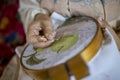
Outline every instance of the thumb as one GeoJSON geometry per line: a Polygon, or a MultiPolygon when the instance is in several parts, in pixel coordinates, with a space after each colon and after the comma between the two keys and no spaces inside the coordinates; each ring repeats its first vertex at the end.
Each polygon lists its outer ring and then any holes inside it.
{"type": "Polygon", "coordinates": [[[56,33],[53,28],[52,25],[51,21],[45,21],[43,25],[44,27],[43,26],[43,30],[45,37],[49,40],[53,40],[54,36],[55,38],[56,33]]]}

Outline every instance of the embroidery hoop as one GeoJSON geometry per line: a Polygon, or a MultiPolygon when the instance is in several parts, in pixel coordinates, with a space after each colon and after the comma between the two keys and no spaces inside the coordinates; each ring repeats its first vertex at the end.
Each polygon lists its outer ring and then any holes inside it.
{"type": "MultiPolygon", "coordinates": [[[[88,47],[86,47],[75,56],[63,63],[59,64],[58,65],[47,68],[41,69],[36,70],[27,68],[22,62],[22,56],[20,61],[21,63],[21,65],[25,72],[26,72],[32,77],[37,80],[41,79],[44,80],[49,79],[49,78],[53,80],[69,80],[69,78],[72,72],[72,76],[73,75],[77,78],[75,79],[79,79],[82,78],[88,75],[89,74],[88,70],[88,66],[87,68],[86,64],[84,64],[88,62],[94,57],[96,53],[99,49],[102,43],[102,38],[103,40],[102,33],[100,27],[100,26],[95,19],[88,17],[84,17],[83,21],[92,20],[97,24],[96,33],[93,33],[96,35],[91,40],[87,46],[88,47]],[[85,60],[85,63],[84,62],[85,60]]],[[[22,55],[24,54],[23,52],[22,55]]]]}

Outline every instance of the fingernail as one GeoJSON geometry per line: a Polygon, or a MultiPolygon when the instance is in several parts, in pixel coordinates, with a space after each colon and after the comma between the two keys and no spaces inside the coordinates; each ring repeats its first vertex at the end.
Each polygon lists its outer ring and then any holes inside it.
{"type": "Polygon", "coordinates": [[[43,37],[40,37],[39,40],[42,41],[47,41],[47,39],[43,37]]]}
{"type": "Polygon", "coordinates": [[[48,37],[49,40],[52,40],[53,38],[52,34],[51,36],[50,34],[48,37]]]}

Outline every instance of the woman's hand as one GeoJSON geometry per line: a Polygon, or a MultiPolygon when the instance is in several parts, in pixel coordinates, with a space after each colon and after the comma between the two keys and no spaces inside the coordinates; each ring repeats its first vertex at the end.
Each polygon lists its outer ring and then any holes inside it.
{"type": "Polygon", "coordinates": [[[46,47],[50,45],[54,42],[54,38],[56,34],[57,33],[53,30],[52,23],[50,17],[46,14],[42,14],[40,13],[36,15],[34,21],[29,25],[26,36],[27,38],[27,42],[31,44],[36,48],[41,47],[42,48],[46,47]]]}

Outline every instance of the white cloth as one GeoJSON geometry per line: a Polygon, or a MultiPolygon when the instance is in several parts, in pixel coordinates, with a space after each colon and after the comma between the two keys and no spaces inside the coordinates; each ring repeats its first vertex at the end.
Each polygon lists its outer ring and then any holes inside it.
{"type": "Polygon", "coordinates": [[[90,72],[90,75],[87,77],[81,80],[120,80],[120,69],[119,71],[120,65],[120,52],[119,52],[116,44],[114,39],[113,38],[111,34],[107,29],[106,31],[108,34],[111,40],[111,42],[109,44],[103,45],[102,46],[100,50],[99,50],[97,54],[88,64],[90,72]]]}

